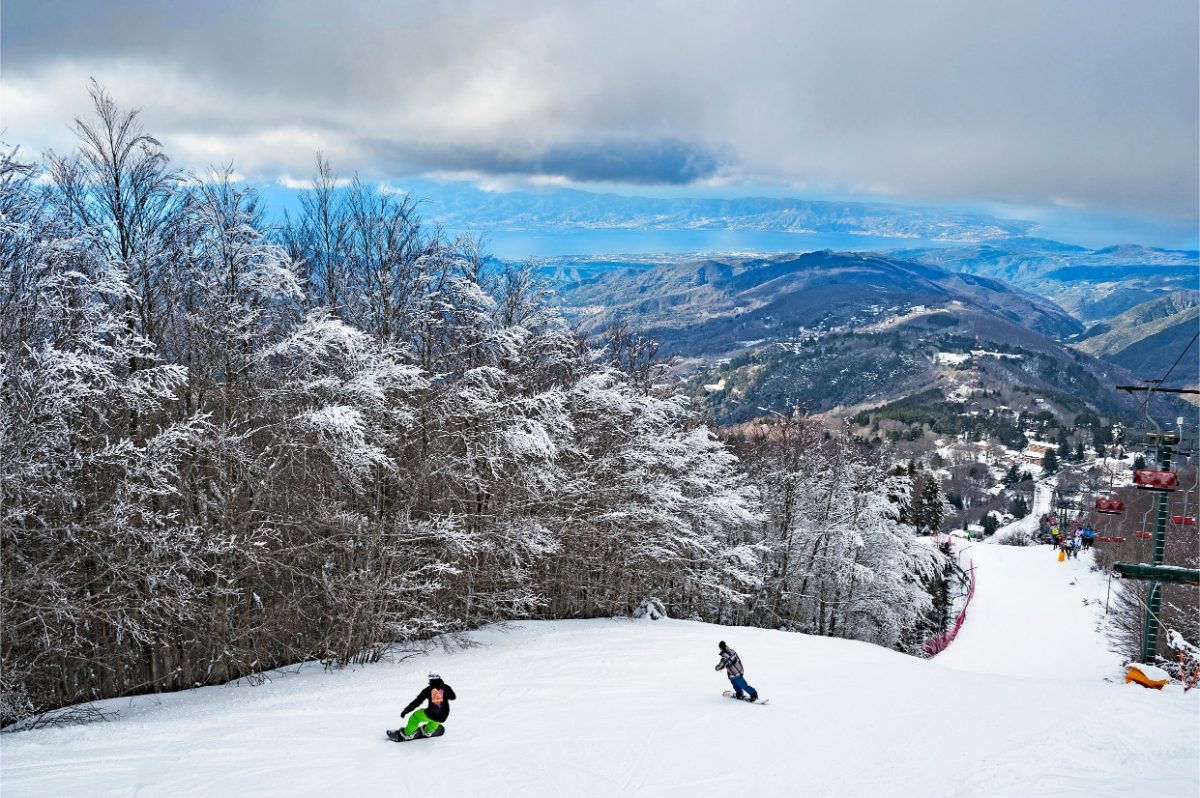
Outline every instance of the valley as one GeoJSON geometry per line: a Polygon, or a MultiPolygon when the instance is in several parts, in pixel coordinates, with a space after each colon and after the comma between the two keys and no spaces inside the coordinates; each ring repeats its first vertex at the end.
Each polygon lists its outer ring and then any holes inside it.
{"type": "MultiPolygon", "coordinates": [[[[1154,455],[1123,439],[1124,431],[1146,426],[1142,406],[1115,387],[1164,374],[1196,331],[1196,292],[1179,289],[1179,264],[1169,265],[1160,281],[1147,265],[1137,291],[1161,295],[1096,323],[1096,314],[1073,314],[1040,292],[1050,283],[1032,274],[1047,267],[954,269],[883,254],[823,251],[794,255],[558,259],[542,265],[542,275],[557,289],[559,307],[581,332],[601,342],[615,327],[649,342],[662,363],[657,380],[688,397],[700,418],[716,427],[741,428],[762,419],[786,419],[798,413],[849,434],[870,448],[886,447],[892,459],[935,477],[948,504],[941,529],[978,529],[1028,511],[1033,502],[1033,481],[1061,473],[1059,494],[1077,505],[1126,482],[1135,460],[1154,455]]],[[[1149,409],[1165,426],[1182,417],[1194,436],[1195,410],[1177,398],[1159,396],[1149,409]]],[[[1197,360],[1193,356],[1172,375],[1172,384],[1190,384],[1197,360]]],[[[1186,261],[1191,253],[1158,253],[1160,261],[1186,261]]],[[[1106,257],[1134,257],[1127,249],[1106,257]]],[[[1118,285],[1107,294],[1111,297],[1127,290],[1118,285]]]]}
{"type": "MultiPolygon", "coordinates": [[[[1066,413],[1088,411],[1119,419],[1135,412],[1133,403],[1113,386],[1150,375],[1136,373],[1147,361],[1118,360],[1126,349],[1087,351],[1087,341],[1113,340],[1089,337],[1084,323],[1049,299],[998,278],[955,271],[881,255],[824,251],[797,255],[559,261],[543,265],[543,274],[557,290],[562,311],[586,334],[595,335],[620,323],[658,344],[659,355],[671,360],[670,374],[687,384],[687,392],[708,417],[718,424],[739,423],[755,417],[802,408],[806,413],[844,415],[933,390],[948,398],[964,391],[1000,396],[1001,403],[1030,411],[1033,395],[1066,413]]],[[[1187,319],[1189,296],[1183,293],[1176,299],[1187,319]]],[[[1162,346],[1164,357],[1176,355],[1177,347],[1162,346]]]]}

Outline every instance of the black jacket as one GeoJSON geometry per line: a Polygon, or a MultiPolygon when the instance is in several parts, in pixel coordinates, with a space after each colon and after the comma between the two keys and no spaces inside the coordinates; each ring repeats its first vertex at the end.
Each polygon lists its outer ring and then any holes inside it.
{"type": "Polygon", "coordinates": [[[403,710],[402,717],[415,709],[423,702],[429,701],[425,710],[426,717],[438,722],[445,722],[449,714],[449,701],[454,700],[456,696],[452,688],[447,685],[440,679],[435,679],[403,710]]]}

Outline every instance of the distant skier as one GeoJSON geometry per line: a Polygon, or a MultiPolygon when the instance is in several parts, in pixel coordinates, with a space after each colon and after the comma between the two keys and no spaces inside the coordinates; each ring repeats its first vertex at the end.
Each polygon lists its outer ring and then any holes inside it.
{"type": "Polygon", "coordinates": [[[442,680],[439,674],[430,671],[428,675],[429,683],[409,705],[401,713],[402,717],[412,712],[412,716],[403,730],[387,731],[388,737],[396,741],[408,741],[418,736],[418,732],[425,737],[439,736],[445,732],[441,725],[447,720],[449,713],[449,701],[457,699],[453,689],[442,680]],[[416,709],[421,703],[428,701],[426,708],[416,709]]]}
{"type": "Polygon", "coordinates": [[[734,697],[743,700],[743,691],[749,694],[748,700],[753,703],[758,697],[758,692],[745,681],[744,674],[744,668],[737,653],[726,645],[725,641],[719,641],[720,660],[713,670],[720,670],[724,668],[735,692],[734,697]]]}

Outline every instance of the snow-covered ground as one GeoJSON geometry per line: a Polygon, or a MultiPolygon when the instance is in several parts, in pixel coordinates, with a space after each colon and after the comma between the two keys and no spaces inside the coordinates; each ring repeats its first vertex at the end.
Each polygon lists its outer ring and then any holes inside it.
{"type": "Polygon", "coordinates": [[[965,552],[977,564],[978,588],[962,633],[949,649],[930,662],[850,641],[680,621],[614,620],[528,623],[474,633],[477,647],[329,674],[311,666],[279,675],[263,686],[230,685],[104,704],[122,713],[114,722],[0,735],[0,790],[5,798],[24,796],[605,796],[914,796],[1194,797],[1200,793],[1200,690],[1185,694],[1174,685],[1160,693],[1121,683],[1120,659],[1107,652],[1095,628],[1102,618],[1104,581],[1082,560],[1059,564],[1048,549],[975,545],[965,552]],[[444,738],[396,744],[382,734],[399,723],[399,710],[423,687],[428,669],[437,669],[458,693],[444,738]],[[720,698],[728,682],[714,667],[721,638],[740,651],[749,680],[771,703],[762,708],[720,698]]]}
{"type": "Polygon", "coordinates": [[[935,659],[939,665],[981,674],[1089,680],[1116,679],[1121,673],[1122,658],[1109,651],[1102,633],[1106,580],[1102,574],[1090,570],[1091,552],[1083,552],[1078,560],[1057,561],[1056,551],[1048,546],[1023,548],[986,544],[961,546],[961,557],[975,562],[976,591],[963,626],[953,644],[935,659]]]}

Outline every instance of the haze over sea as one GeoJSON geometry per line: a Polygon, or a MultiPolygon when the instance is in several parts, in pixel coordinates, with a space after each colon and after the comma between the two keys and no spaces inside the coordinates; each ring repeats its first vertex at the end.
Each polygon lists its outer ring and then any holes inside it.
{"type": "Polygon", "coordinates": [[[700,253],[761,253],[804,252],[828,249],[840,251],[884,251],[912,247],[959,246],[962,242],[833,233],[808,233],[743,230],[646,230],[616,228],[551,231],[520,231],[498,230],[479,231],[447,230],[447,234],[469,233],[483,236],[487,253],[504,260],[516,260],[573,256],[634,255],[700,253]]]}

